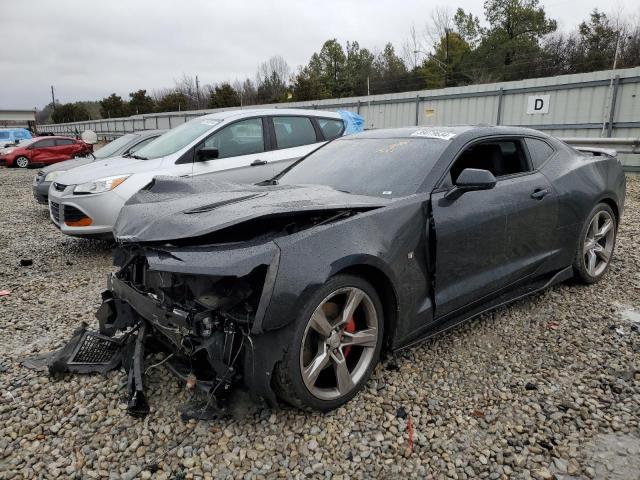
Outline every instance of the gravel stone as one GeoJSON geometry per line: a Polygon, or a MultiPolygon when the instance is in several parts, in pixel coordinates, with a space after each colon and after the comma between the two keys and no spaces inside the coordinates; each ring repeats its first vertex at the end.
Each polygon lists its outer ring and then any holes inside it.
{"type": "Polygon", "coordinates": [[[97,327],[95,316],[107,274],[112,271],[109,243],[62,236],[50,222],[47,210],[33,201],[30,184],[35,171],[0,168],[0,289],[11,293],[0,297],[0,397],[0,478],[152,478],[156,479],[201,478],[444,478],[475,479],[587,478],[636,479],[640,465],[640,176],[627,176],[627,200],[613,264],[604,281],[590,287],[566,283],[481,316],[420,345],[391,355],[374,372],[371,382],[348,404],[330,413],[303,412],[287,406],[274,410],[259,408],[243,417],[207,422],[181,421],[176,407],[190,401],[192,395],[162,366],[150,371],[145,380],[152,413],[143,420],[127,416],[123,372],[112,372],[105,376],[69,376],[57,380],[20,366],[25,357],[59,348],[82,321],[97,327]],[[413,449],[409,448],[408,417],[413,425],[413,449]],[[30,267],[20,267],[20,259],[32,259],[30,267]]]}

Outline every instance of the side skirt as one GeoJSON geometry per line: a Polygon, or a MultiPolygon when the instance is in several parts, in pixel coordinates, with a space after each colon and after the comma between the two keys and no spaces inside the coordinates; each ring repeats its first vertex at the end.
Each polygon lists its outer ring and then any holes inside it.
{"type": "Polygon", "coordinates": [[[399,351],[413,346],[425,340],[447,331],[462,323],[501,306],[507,305],[514,302],[546,289],[555,284],[565,281],[573,277],[573,273],[572,266],[568,266],[554,274],[551,278],[543,279],[503,294],[462,314],[445,319],[424,334],[406,344],[392,350],[399,351]]]}

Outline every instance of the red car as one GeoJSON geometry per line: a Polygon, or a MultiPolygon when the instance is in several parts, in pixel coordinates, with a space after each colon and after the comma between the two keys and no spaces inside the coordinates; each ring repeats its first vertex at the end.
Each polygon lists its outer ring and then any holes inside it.
{"type": "Polygon", "coordinates": [[[0,150],[0,166],[27,168],[31,166],[40,166],[47,165],[71,159],[77,157],[83,157],[91,154],[93,150],[93,146],[82,141],[67,137],[45,136],[47,137],[36,137],[32,139],[21,142],[15,146],[6,148],[0,150]]]}

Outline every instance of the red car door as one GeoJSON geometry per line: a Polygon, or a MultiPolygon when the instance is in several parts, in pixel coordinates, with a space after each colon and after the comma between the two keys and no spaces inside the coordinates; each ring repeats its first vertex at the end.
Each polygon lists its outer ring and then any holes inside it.
{"type": "Polygon", "coordinates": [[[54,141],[56,142],[55,153],[57,157],[56,161],[61,161],[73,158],[76,153],[79,153],[80,148],[78,144],[72,139],[67,139],[59,138],[54,141]]]}
{"type": "Polygon", "coordinates": [[[38,164],[47,164],[52,163],[52,159],[56,158],[55,145],[55,139],[51,138],[41,140],[33,144],[31,148],[31,163],[38,164]]]}

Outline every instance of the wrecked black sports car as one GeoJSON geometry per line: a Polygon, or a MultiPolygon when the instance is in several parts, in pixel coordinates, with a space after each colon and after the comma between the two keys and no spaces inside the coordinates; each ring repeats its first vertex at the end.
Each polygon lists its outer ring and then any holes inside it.
{"type": "MultiPolygon", "coordinates": [[[[145,351],[164,352],[168,368],[219,402],[237,387],[244,387],[253,397],[274,404],[280,399],[302,408],[330,410],[348,401],[365,384],[383,351],[402,348],[482,312],[573,277],[588,284],[600,280],[610,263],[625,196],[625,176],[615,155],[594,149],[582,152],[535,130],[501,127],[418,127],[366,132],[332,141],[263,185],[249,186],[215,182],[215,176],[189,179],[160,177],[128,201],[115,226],[119,246],[114,259],[119,271],[110,276],[99,313],[100,334],[89,335],[93,342],[111,342],[113,352],[128,348],[121,361],[128,370],[132,413],[144,414],[148,409],[142,393],[145,351]]],[[[71,359],[85,344],[78,340],[64,358],[71,359]]]]}

